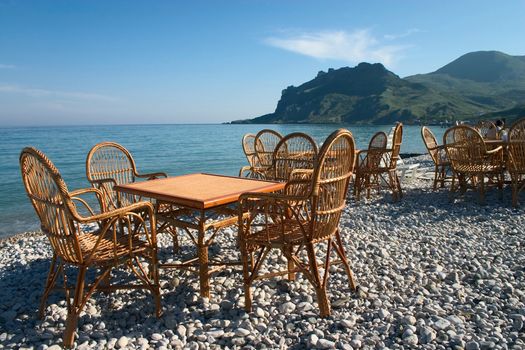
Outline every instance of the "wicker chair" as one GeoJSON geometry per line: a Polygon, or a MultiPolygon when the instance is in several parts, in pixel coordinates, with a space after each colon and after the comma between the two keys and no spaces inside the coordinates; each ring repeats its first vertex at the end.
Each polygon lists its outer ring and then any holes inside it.
{"type": "Polygon", "coordinates": [[[356,156],[354,190],[354,195],[358,201],[364,188],[367,192],[367,198],[370,198],[370,192],[373,187],[376,187],[379,192],[381,178],[378,171],[381,166],[381,162],[386,152],[387,134],[381,131],[373,135],[369,143],[369,146],[367,150],[359,150],[356,156]]]}
{"type": "MultiPolygon", "coordinates": [[[[137,178],[149,180],[160,178],[166,178],[167,174],[163,172],[150,173],[146,174],[138,174],[135,162],[131,154],[126,148],[119,144],[114,142],[101,142],[93,147],[88,153],[86,161],[86,175],[89,182],[104,193],[107,208],[119,208],[140,201],[140,197],[115,191],[113,186],[117,185],[135,182],[137,178]]],[[[157,221],[157,233],[165,232],[171,235],[173,243],[173,247],[174,253],[178,252],[179,248],[177,229],[171,225],[169,220],[164,220],[166,213],[172,210],[171,205],[159,202],[156,207],[157,221]]]]}
{"type": "MultiPolygon", "coordinates": [[[[354,184],[354,193],[358,201],[360,198],[360,194],[363,189],[367,189],[368,197],[371,186],[379,189],[382,182],[386,183],[392,194],[394,202],[401,199],[403,195],[399,177],[397,173],[397,163],[400,158],[399,155],[402,142],[403,127],[401,123],[397,123],[394,128],[391,145],[386,149],[378,147],[371,150],[362,151],[358,156],[358,163],[356,167],[356,180],[354,184]],[[362,166],[358,166],[363,160],[368,158],[369,154],[373,155],[362,166]]],[[[384,135],[378,133],[371,139],[370,145],[373,141],[376,146],[382,146],[384,135]],[[377,140],[373,139],[377,136],[377,140]]]]}
{"type": "Polygon", "coordinates": [[[43,317],[47,298],[57,281],[59,275],[63,276],[68,312],[63,340],[66,347],[72,346],[79,316],[87,301],[95,290],[108,290],[137,288],[149,290],[153,294],[157,316],[160,316],[161,308],[158,274],[155,219],[152,204],[148,202],[141,202],[109,211],[105,211],[104,195],[99,189],[92,188],[69,192],[59,172],[50,160],[39,150],[32,148],[25,148],[20,155],[20,164],[23,181],[26,191],[41,222],[42,231],[48,238],[53,251],[53,256],[40,307],[40,316],[43,317]],[[139,284],[111,285],[103,284],[112,269],[124,265],[138,278],[139,284]],[[72,304],[70,300],[67,285],[66,266],[78,267],[78,274],[72,304]],[[97,215],[86,201],[78,196],[90,193],[97,195],[102,211],[97,215]],[[91,268],[100,272],[92,284],[86,287],[85,282],[86,272],[91,268]],[[95,232],[84,231],[84,224],[98,224],[98,228],[95,232]],[[83,216],[77,211],[81,205],[89,212],[89,216],[83,216]],[[142,260],[149,261],[149,273],[144,266],[142,260]]]}
{"type": "Polygon", "coordinates": [[[485,120],[480,120],[474,128],[479,132],[483,139],[497,139],[498,137],[498,130],[495,124],[491,121],[485,120]]]}
{"type": "Polygon", "coordinates": [[[166,173],[161,172],[146,174],[138,174],[134,160],[128,150],[120,144],[112,142],[101,142],[93,147],[88,153],[86,161],[86,175],[88,180],[94,187],[99,189],[104,192],[107,208],[118,208],[136,202],[140,199],[135,196],[126,194],[114,190],[114,186],[117,185],[135,182],[137,178],[147,179],[147,180],[167,177],[166,173]]]}
{"type": "Polygon", "coordinates": [[[518,198],[519,194],[525,187],[525,118],[524,118],[515,122],[509,131],[509,142],[508,146],[507,169],[511,177],[512,195],[512,205],[516,207],[518,204],[518,198]]]}
{"type": "Polygon", "coordinates": [[[421,133],[423,141],[426,147],[429,154],[435,165],[435,172],[433,186],[433,190],[435,191],[439,182],[440,187],[444,187],[445,181],[451,179],[451,176],[447,176],[450,171],[450,162],[447,157],[444,145],[438,145],[437,140],[435,136],[430,129],[425,126],[421,128],[421,133]]]}
{"type": "Polygon", "coordinates": [[[254,145],[258,164],[257,172],[260,176],[262,178],[266,179],[271,178],[272,174],[271,168],[273,164],[273,157],[274,151],[278,143],[282,140],[283,136],[279,133],[273,130],[268,129],[264,129],[257,133],[254,141],[254,145]]]}
{"type": "Polygon", "coordinates": [[[285,136],[277,145],[272,156],[273,161],[271,167],[267,172],[267,179],[282,182],[288,182],[293,172],[301,172],[312,175],[313,166],[318,154],[318,147],[315,141],[308,135],[300,132],[296,132],[285,136]]]}
{"type": "Polygon", "coordinates": [[[330,315],[330,305],[327,295],[328,274],[331,264],[342,263],[348,276],[350,288],[355,291],[355,281],[344,251],[339,229],[339,221],[344,208],[347,189],[353,168],[355,153],[354,139],[349,131],[341,129],[330,135],[322,147],[312,175],[306,178],[299,176],[290,180],[282,194],[268,194],[248,193],[241,195],[239,214],[239,234],[243,267],[245,298],[245,308],[249,312],[252,306],[251,287],[254,280],[288,274],[289,278],[294,278],[293,273],[301,272],[315,288],[321,316],[325,317],[330,315]],[[287,269],[279,272],[267,272],[260,270],[271,249],[280,249],[288,261],[292,262],[287,269]],[[322,248],[327,251],[321,267],[315,255],[322,248]],[[341,261],[331,262],[331,256],[334,250],[341,261]],[[320,267],[325,271],[321,276],[320,267]],[[294,270],[290,271],[290,266],[294,266],[294,270]]]}
{"type": "Polygon", "coordinates": [[[509,139],[512,138],[516,140],[519,139],[525,139],[525,117],[514,122],[510,129],[509,130],[508,135],[509,139]]]}
{"type": "Polygon", "coordinates": [[[255,149],[255,137],[256,135],[248,133],[243,136],[242,143],[242,147],[247,160],[249,165],[242,167],[239,172],[239,177],[257,178],[259,177],[257,171],[258,166],[258,162],[255,149]]]}
{"type": "Polygon", "coordinates": [[[482,137],[476,129],[465,125],[459,125],[446,130],[443,139],[447,155],[451,163],[453,174],[450,192],[451,194],[455,192],[457,188],[455,183],[458,179],[459,188],[463,194],[469,185],[479,189],[479,201],[481,205],[485,202],[485,177],[489,178],[490,182],[495,183],[500,190],[503,188],[504,176],[503,146],[499,146],[489,151],[486,146],[482,137]]]}

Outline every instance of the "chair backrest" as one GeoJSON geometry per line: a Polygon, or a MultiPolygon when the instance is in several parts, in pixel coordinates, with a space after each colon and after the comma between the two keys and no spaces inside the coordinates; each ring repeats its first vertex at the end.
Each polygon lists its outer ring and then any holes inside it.
{"type": "Polygon", "coordinates": [[[437,140],[435,136],[431,130],[425,126],[424,125],[421,129],[421,133],[423,141],[426,147],[428,152],[435,164],[439,164],[440,160],[439,154],[439,150],[436,148],[438,145],[437,140]]]}
{"type": "MultiPolygon", "coordinates": [[[[386,133],[381,131],[374,134],[370,140],[368,148],[368,152],[366,152],[366,157],[363,159],[357,159],[358,163],[359,164],[355,164],[361,168],[361,169],[365,168],[371,171],[380,167],[384,166],[385,157],[385,151],[387,147],[388,137],[386,133]]],[[[392,142],[393,132],[392,133],[392,137],[390,141],[392,142]]]]}
{"type": "Polygon", "coordinates": [[[478,169],[477,165],[483,164],[486,153],[486,145],[480,133],[474,128],[466,125],[459,125],[446,130],[444,135],[443,140],[448,158],[450,161],[453,169],[457,171],[466,171],[478,169]]]}
{"type": "Polygon", "coordinates": [[[508,134],[509,140],[525,140],[525,118],[523,118],[516,121],[509,130],[508,134]]]}
{"type": "Polygon", "coordinates": [[[512,174],[512,172],[521,173],[521,174],[525,173],[525,118],[523,118],[514,123],[508,133],[509,137],[508,152],[508,169],[512,174]]]}
{"type": "Polygon", "coordinates": [[[480,120],[475,127],[476,131],[477,129],[480,135],[481,135],[483,139],[496,139],[497,137],[497,128],[495,124],[491,121],[485,120],[480,120]]]}
{"type": "Polygon", "coordinates": [[[332,133],[325,141],[319,153],[318,162],[313,175],[312,198],[312,218],[314,225],[311,238],[313,241],[318,240],[325,239],[334,233],[338,228],[340,217],[346,203],[346,197],[348,188],[348,184],[353,172],[355,152],[355,143],[351,132],[345,129],[339,129],[332,133]]]}
{"type": "Polygon", "coordinates": [[[314,164],[318,154],[318,148],[316,142],[307,134],[296,132],[286,136],[278,143],[272,156],[273,161],[272,168],[273,171],[272,180],[285,182],[289,180],[291,174],[294,169],[313,169],[315,164],[314,164]]]}
{"type": "Polygon", "coordinates": [[[399,122],[398,122],[395,127],[393,134],[392,143],[391,149],[392,149],[390,160],[389,168],[392,169],[396,169],[398,160],[400,159],[400,150],[402,142],[403,132],[403,124],[399,122]]]}
{"type": "Polygon", "coordinates": [[[385,132],[381,131],[373,135],[369,143],[369,145],[368,149],[382,149],[386,148],[387,144],[387,136],[385,132]]]}
{"type": "Polygon", "coordinates": [[[243,135],[242,144],[243,150],[246,157],[249,165],[253,167],[253,166],[257,166],[257,160],[255,148],[255,139],[256,135],[250,133],[243,135]]]}
{"type": "Polygon", "coordinates": [[[86,175],[89,182],[95,187],[103,191],[105,195],[106,208],[116,208],[130,204],[136,201],[133,195],[117,193],[112,186],[135,182],[137,172],[135,163],[129,151],[120,144],[112,142],[101,142],[93,147],[89,152],[86,159],[86,175]],[[111,179],[113,182],[97,182],[97,181],[111,179]]]}
{"type": "Polygon", "coordinates": [[[278,143],[282,140],[283,136],[275,130],[265,129],[258,132],[256,136],[254,141],[256,154],[261,167],[266,168],[271,168],[273,161],[273,154],[276,147],[278,143]]]}
{"type": "Polygon", "coordinates": [[[20,165],[23,182],[28,196],[40,220],[42,230],[47,236],[55,253],[61,258],[70,262],[82,263],[82,255],[77,235],[79,229],[77,221],[78,214],[70,196],[66,185],[56,167],[41,151],[31,147],[27,147],[22,150],[20,157],[20,165]]]}

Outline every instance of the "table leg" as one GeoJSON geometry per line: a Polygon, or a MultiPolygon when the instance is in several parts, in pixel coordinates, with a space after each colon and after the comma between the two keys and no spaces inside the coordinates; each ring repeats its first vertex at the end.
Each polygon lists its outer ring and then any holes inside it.
{"type": "Polygon", "coordinates": [[[204,210],[203,212],[202,210],[199,221],[198,243],[197,247],[197,251],[199,262],[200,293],[202,297],[210,298],[209,272],[209,268],[208,247],[205,241],[205,223],[206,219],[204,210]]]}

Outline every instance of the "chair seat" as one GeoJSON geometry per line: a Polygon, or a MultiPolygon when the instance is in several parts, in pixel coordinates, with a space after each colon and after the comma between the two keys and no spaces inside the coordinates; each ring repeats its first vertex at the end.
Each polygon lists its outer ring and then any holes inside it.
{"type": "MultiPolygon", "coordinates": [[[[283,229],[283,223],[267,224],[263,230],[256,231],[247,236],[246,240],[249,244],[262,245],[277,247],[287,244],[288,245],[297,245],[302,243],[306,240],[300,224],[296,221],[289,220],[289,221],[284,222],[284,236],[282,235],[283,229]]],[[[305,222],[303,224],[303,228],[307,231],[309,223],[305,222]]]]}
{"type": "MultiPolygon", "coordinates": [[[[134,255],[145,251],[150,247],[148,242],[135,237],[131,239],[131,250],[130,247],[130,239],[129,235],[121,235],[117,237],[117,243],[115,245],[112,239],[102,238],[99,243],[94,254],[91,259],[94,264],[101,265],[114,264],[115,260],[119,260],[130,257],[131,253],[134,255]]],[[[98,232],[93,233],[85,233],[79,236],[79,243],[83,252],[83,258],[88,259],[99,238],[98,232]]]]}
{"type": "Polygon", "coordinates": [[[456,172],[463,173],[498,173],[502,172],[504,168],[503,167],[502,165],[484,164],[460,164],[455,167],[456,172]]]}

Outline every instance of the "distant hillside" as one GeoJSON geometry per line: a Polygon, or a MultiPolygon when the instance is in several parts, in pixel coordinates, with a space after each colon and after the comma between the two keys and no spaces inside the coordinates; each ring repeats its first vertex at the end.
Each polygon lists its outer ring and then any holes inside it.
{"type": "Polygon", "coordinates": [[[523,82],[525,78],[525,56],[512,56],[496,51],[481,51],[466,54],[457,59],[434,72],[432,75],[441,74],[445,74],[458,79],[465,79],[480,82],[492,83],[496,82],[513,81],[519,81],[523,82]]]}
{"type": "Polygon", "coordinates": [[[378,124],[391,123],[398,120],[410,123],[419,121],[426,122],[462,119],[472,119],[486,113],[514,108],[525,100],[525,56],[512,56],[496,51],[468,53],[432,73],[415,75],[402,79],[379,64],[361,63],[353,68],[346,67],[319,72],[315,78],[297,87],[290,86],[284,90],[274,112],[252,119],[236,121],[232,123],[337,123],[378,124]]]}

